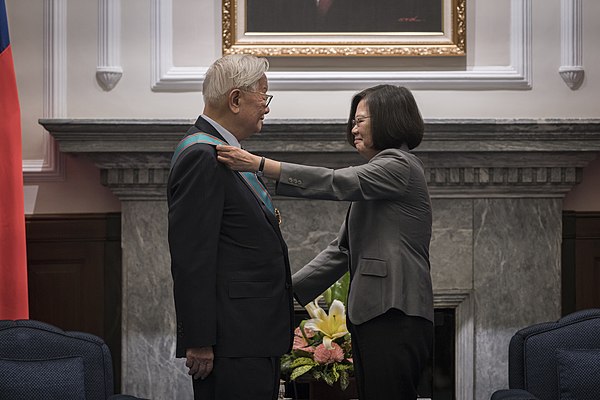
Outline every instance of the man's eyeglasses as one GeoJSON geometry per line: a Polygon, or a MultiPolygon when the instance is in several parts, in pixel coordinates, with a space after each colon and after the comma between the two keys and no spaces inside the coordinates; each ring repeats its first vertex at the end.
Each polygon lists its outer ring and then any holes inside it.
{"type": "Polygon", "coordinates": [[[353,127],[358,125],[362,124],[365,120],[370,118],[370,116],[362,116],[351,120],[352,125],[353,127]]]}
{"type": "Polygon", "coordinates": [[[244,91],[248,93],[252,93],[259,94],[263,97],[263,101],[265,102],[265,107],[268,107],[273,97],[273,95],[271,95],[264,93],[256,91],[252,91],[241,89],[244,91]]]}

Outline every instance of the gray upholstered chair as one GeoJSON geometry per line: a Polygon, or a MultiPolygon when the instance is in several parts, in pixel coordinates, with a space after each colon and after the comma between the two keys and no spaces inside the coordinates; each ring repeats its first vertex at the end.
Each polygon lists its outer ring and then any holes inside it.
{"type": "Polygon", "coordinates": [[[509,345],[509,389],[499,390],[492,395],[491,400],[600,400],[600,309],[590,309],[573,313],[562,318],[556,322],[541,323],[519,330],[512,338],[509,345]]]}
{"type": "Polygon", "coordinates": [[[79,332],[67,332],[46,323],[32,320],[1,320],[0,325],[0,399],[23,400],[98,400],[137,399],[132,396],[114,395],[112,361],[110,352],[106,344],[97,336],[79,332]]]}

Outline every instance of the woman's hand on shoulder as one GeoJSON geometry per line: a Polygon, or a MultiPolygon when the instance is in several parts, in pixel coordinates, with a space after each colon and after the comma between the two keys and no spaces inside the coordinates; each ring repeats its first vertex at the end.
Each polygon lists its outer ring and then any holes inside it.
{"type": "Polygon", "coordinates": [[[256,172],[259,168],[261,157],[257,156],[238,147],[222,145],[217,145],[216,148],[218,161],[224,164],[234,171],[243,171],[256,172]]]}

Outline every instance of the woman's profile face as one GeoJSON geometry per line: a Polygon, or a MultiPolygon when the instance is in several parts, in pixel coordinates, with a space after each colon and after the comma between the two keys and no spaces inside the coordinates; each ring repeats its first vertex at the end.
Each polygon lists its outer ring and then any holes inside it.
{"type": "Polygon", "coordinates": [[[370,116],[366,102],[363,98],[358,104],[355,112],[352,133],[354,137],[354,145],[360,155],[368,160],[370,159],[379,152],[373,147],[373,143],[371,127],[370,116]]]}

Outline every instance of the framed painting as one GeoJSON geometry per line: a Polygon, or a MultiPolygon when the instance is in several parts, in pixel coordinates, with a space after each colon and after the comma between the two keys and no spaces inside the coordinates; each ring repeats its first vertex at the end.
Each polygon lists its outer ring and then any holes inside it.
{"type": "Polygon", "coordinates": [[[466,0],[222,0],[222,33],[224,54],[246,53],[262,56],[464,56],[466,52],[466,0]]]}

